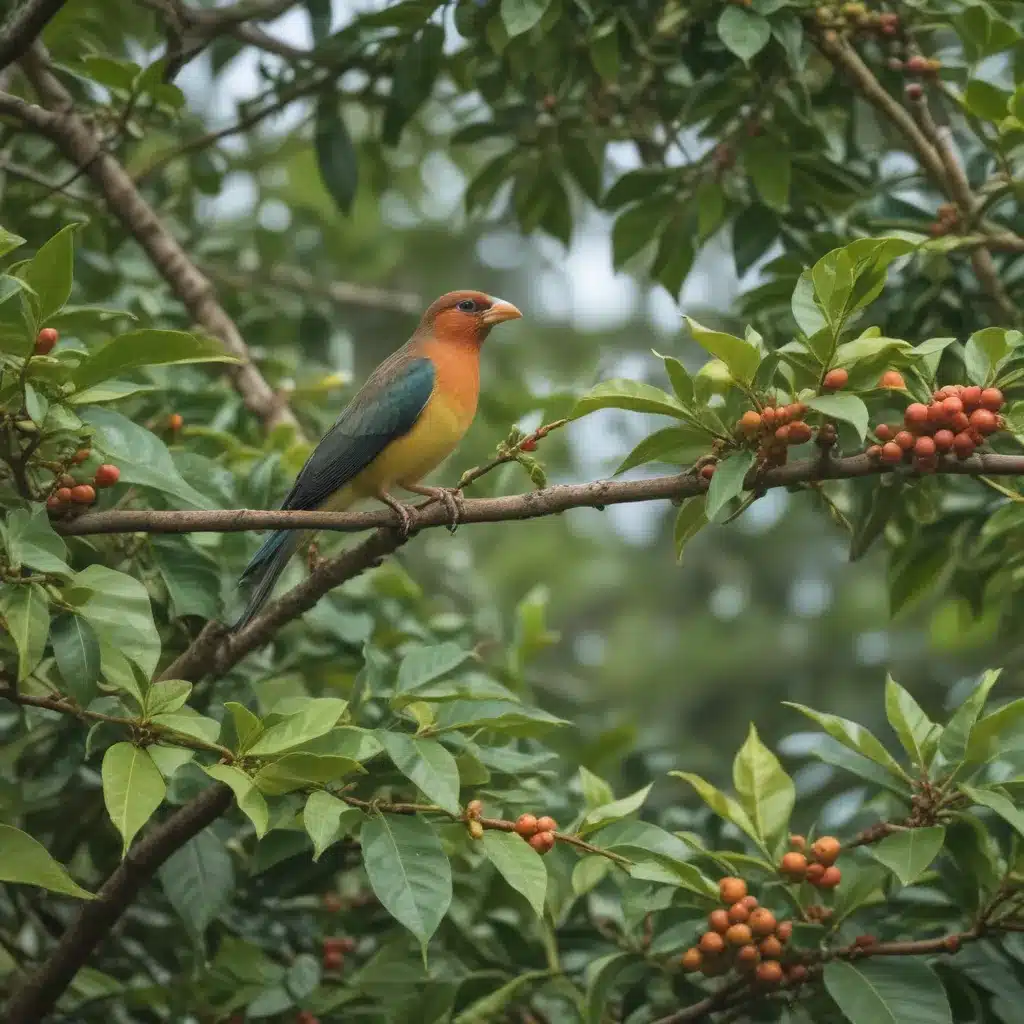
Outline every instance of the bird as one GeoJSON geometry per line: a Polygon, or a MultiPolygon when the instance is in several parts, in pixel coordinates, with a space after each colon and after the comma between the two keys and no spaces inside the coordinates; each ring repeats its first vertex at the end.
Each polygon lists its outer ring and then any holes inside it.
{"type": "MultiPolygon", "coordinates": [[[[482,343],[495,325],[522,317],[520,310],[510,302],[471,289],[445,293],[427,308],[411,338],[374,370],[309,456],[279,508],[283,510],[341,511],[364,499],[377,499],[393,509],[401,535],[408,536],[411,523],[410,509],[391,493],[396,486],[444,503],[451,517],[450,530],[458,524],[457,492],[447,488],[425,486],[419,482],[454,451],[474,419],[479,395],[479,357],[482,343]]],[[[241,575],[239,586],[251,586],[248,603],[230,629],[235,632],[249,623],[265,603],[284,568],[302,541],[304,530],[277,530],[266,538],[241,575]]]]}

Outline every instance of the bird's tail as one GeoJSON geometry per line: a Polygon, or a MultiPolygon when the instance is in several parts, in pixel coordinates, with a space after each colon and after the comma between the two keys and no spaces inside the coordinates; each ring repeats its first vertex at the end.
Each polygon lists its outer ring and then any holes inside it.
{"type": "Polygon", "coordinates": [[[241,584],[252,581],[252,587],[246,607],[238,619],[230,627],[232,631],[240,630],[251,621],[266,601],[290,558],[301,542],[303,531],[295,530],[281,530],[273,533],[266,539],[250,561],[240,578],[241,584]]]}

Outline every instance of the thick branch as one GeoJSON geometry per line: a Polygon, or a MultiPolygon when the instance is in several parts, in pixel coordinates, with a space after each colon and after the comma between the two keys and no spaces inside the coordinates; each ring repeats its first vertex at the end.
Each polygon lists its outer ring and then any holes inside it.
{"type": "MultiPolygon", "coordinates": [[[[386,509],[361,513],[301,511],[262,511],[241,509],[214,511],[115,510],[85,514],[77,518],[54,523],[56,531],[65,535],[81,535],[136,532],[162,533],[233,532],[261,529],[320,529],[341,532],[356,532],[395,525],[394,513],[386,509]]],[[[575,508],[666,499],[684,499],[707,491],[708,483],[703,478],[686,473],[642,479],[619,481],[605,480],[573,485],[557,485],[531,492],[495,498],[465,500],[460,515],[460,524],[525,520],[559,513],[575,508]]],[[[824,463],[817,459],[804,460],[758,474],[752,470],[746,481],[747,488],[769,489],[825,479],[850,479],[893,472],[917,475],[906,467],[891,468],[862,454],[824,463]]],[[[981,454],[962,461],[944,457],[936,471],[941,474],[977,476],[1024,476],[1024,456],[981,454]]],[[[432,501],[411,510],[413,530],[450,524],[450,516],[442,504],[432,501]]]]}
{"type": "Polygon", "coordinates": [[[46,25],[59,11],[67,0],[23,0],[19,3],[15,0],[14,6],[0,25],[0,69],[5,68],[22,57],[27,52],[46,25]]]}
{"type": "Polygon", "coordinates": [[[273,391],[251,359],[250,352],[236,325],[217,299],[211,282],[204,276],[137,189],[119,161],[105,150],[98,135],[74,110],[71,96],[46,65],[33,61],[31,77],[47,108],[26,102],[16,96],[0,93],[0,114],[10,114],[53,141],[73,164],[82,167],[100,190],[112,213],[117,217],[142,248],[197,323],[219,338],[230,353],[243,361],[231,369],[232,380],[248,408],[261,418],[268,429],[281,424],[298,426],[286,402],[273,391]]]}
{"type": "Polygon", "coordinates": [[[124,859],[99,890],[95,899],[84,904],[44,964],[15,990],[7,1006],[6,1024],[37,1024],[47,1016],[76,973],[86,962],[142,888],[168,858],[229,808],[232,798],[231,789],[218,783],[206,788],[196,797],[146,834],[144,838],[131,848],[124,859]]]}

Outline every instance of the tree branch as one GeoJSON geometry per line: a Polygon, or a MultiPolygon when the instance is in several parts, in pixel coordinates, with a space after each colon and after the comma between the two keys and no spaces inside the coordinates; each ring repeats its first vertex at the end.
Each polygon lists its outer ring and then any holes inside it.
{"type": "Polygon", "coordinates": [[[14,5],[0,25],[0,70],[19,60],[27,52],[48,23],[60,10],[67,0],[23,0],[19,3],[15,0],[14,5]]]}
{"type": "Polygon", "coordinates": [[[104,149],[101,139],[73,108],[73,99],[48,66],[38,60],[30,63],[30,76],[46,107],[37,106],[10,94],[0,93],[0,114],[10,114],[55,143],[72,163],[83,168],[101,192],[109,208],[148,255],[152,263],[196,321],[224,343],[226,350],[243,361],[228,371],[247,407],[261,418],[267,429],[283,424],[299,427],[286,402],[275,393],[252,361],[251,354],[235,323],[218,301],[211,282],[199,270],[136,187],[118,160],[104,149]]]}
{"type": "Polygon", "coordinates": [[[170,856],[227,810],[232,800],[232,791],[220,782],[204,789],[193,799],[157,826],[149,830],[142,840],[130,848],[124,859],[101,887],[95,899],[84,904],[50,955],[37,971],[16,987],[7,1005],[6,1024],[37,1024],[46,1017],[78,971],[86,962],[142,888],[170,856]]]}
{"type": "MultiPolygon", "coordinates": [[[[53,523],[57,532],[67,536],[135,532],[162,533],[231,532],[288,528],[354,532],[395,526],[395,515],[387,509],[360,513],[239,509],[210,511],[115,510],[83,514],[77,518],[53,523]]],[[[465,500],[459,517],[462,524],[526,520],[560,513],[571,509],[666,499],[680,500],[706,492],[709,482],[691,472],[632,480],[602,480],[581,484],[557,485],[530,492],[494,498],[465,500]]],[[[761,473],[752,470],[744,484],[747,489],[769,489],[828,479],[850,479],[896,472],[912,476],[920,475],[905,465],[893,468],[861,454],[825,463],[816,458],[800,461],[761,473]]],[[[1024,456],[980,454],[962,461],[945,456],[935,471],[940,474],[976,476],[1024,476],[1024,456]]],[[[449,525],[451,519],[443,504],[431,500],[412,509],[411,530],[449,525]]]]}

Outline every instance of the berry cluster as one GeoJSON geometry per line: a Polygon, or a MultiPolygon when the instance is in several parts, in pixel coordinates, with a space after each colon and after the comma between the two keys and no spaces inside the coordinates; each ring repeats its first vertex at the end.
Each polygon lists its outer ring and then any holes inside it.
{"type": "MultiPolygon", "coordinates": [[[[54,511],[77,505],[87,506],[96,501],[97,489],[109,487],[117,483],[120,477],[120,468],[111,464],[102,464],[96,470],[91,484],[78,481],[69,473],[62,473],[55,481],[55,488],[46,501],[47,508],[54,511]]],[[[79,449],[70,459],[71,464],[78,465],[85,461],[91,453],[89,449],[79,449]]]]}
{"type": "Polygon", "coordinates": [[[555,832],[557,828],[557,822],[549,816],[545,815],[539,818],[529,813],[523,813],[515,822],[514,831],[528,842],[535,851],[542,855],[550,851],[554,846],[556,841],[555,832]]]}
{"type": "Polygon", "coordinates": [[[931,404],[913,403],[905,410],[903,429],[886,424],[878,424],[873,432],[879,443],[868,447],[868,455],[892,466],[910,460],[918,470],[927,472],[936,469],[940,456],[952,454],[961,459],[969,458],[988,436],[1002,429],[1006,425],[999,413],[1006,400],[998,388],[952,385],[934,392],[931,404]]]}
{"type": "Polygon", "coordinates": [[[37,335],[34,345],[34,355],[48,355],[56,345],[59,338],[59,333],[55,328],[47,327],[40,330],[37,335]]]}
{"type": "Polygon", "coordinates": [[[834,836],[825,836],[818,839],[808,848],[806,840],[802,835],[791,835],[789,841],[792,849],[781,858],[778,868],[780,874],[793,883],[805,882],[818,888],[827,890],[835,888],[841,881],[841,871],[834,865],[841,851],[841,844],[834,836]]]}
{"type": "Polygon", "coordinates": [[[896,36],[900,30],[900,18],[898,14],[890,12],[880,12],[869,10],[866,4],[861,2],[847,2],[840,5],[821,5],[815,9],[815,20],[822,27],[833,31],[846,30],[852,34],[877,35],[888,37],[896,36]]]}
{"type": "Polygon", "coordinates": [[[701,936],[696,946],[689,948],[680,959],[680,966],[687,972],[699,971],[709,977],[724,974],[734,967],[739,973],[750,975],[752,981],[765,986],[776,986],[786,980],[797,984],[807,977],[807,968],[798,964],[784,968],[781,962],[785,945],[792,936],[792,921],[779,921],[771,910],[760,906],[757,898],[748,894],[746,881],[728,875],[719,880],[719,895],[726,907],[713,910],[708,916],[708,928],[701,936]]]}
{"type": "Polygon", "coordinates": [[[344,966],[346,953],[352,953],[356,947],[355,941],[349,937],[325,937],[323,941],[322,954],[322,964],[325,971],[340,971],[344,966]]]}
{"type": "Polygon", "coordinates": [[[889,61],[889,66],[891,70],[901,71],[908,75],[919,76],[936,76],[942,67],[942,62],[936,58],[928,58],[918,54],[910,57],[904,61],[894,58],[889,61]]]}
{"type": "Polygon", "coordinates": [[[934,238],[956,232],[960,225],[960,216],[958,208],[953,203],[943,203],[938,207],[936,221],[929,226],[929,232],[934,238]]]}
{"type": "MultiPolygon", "coordinates": [[[[740,417],[735,426],[735,431],[738,436],[752,442],[758,441],[757,457],[760,463],[768,467],[782,465],[786,463],[788,446],[803,444],[811,439],[813,432],[811,426],[802,419],[808,408],[803,402],[780,406],[768,404],[759,412],[750,409],[740,417]]],[[[701,474],[709,480],[714,472],[714,465],[702,467],[701,474]]]]}

